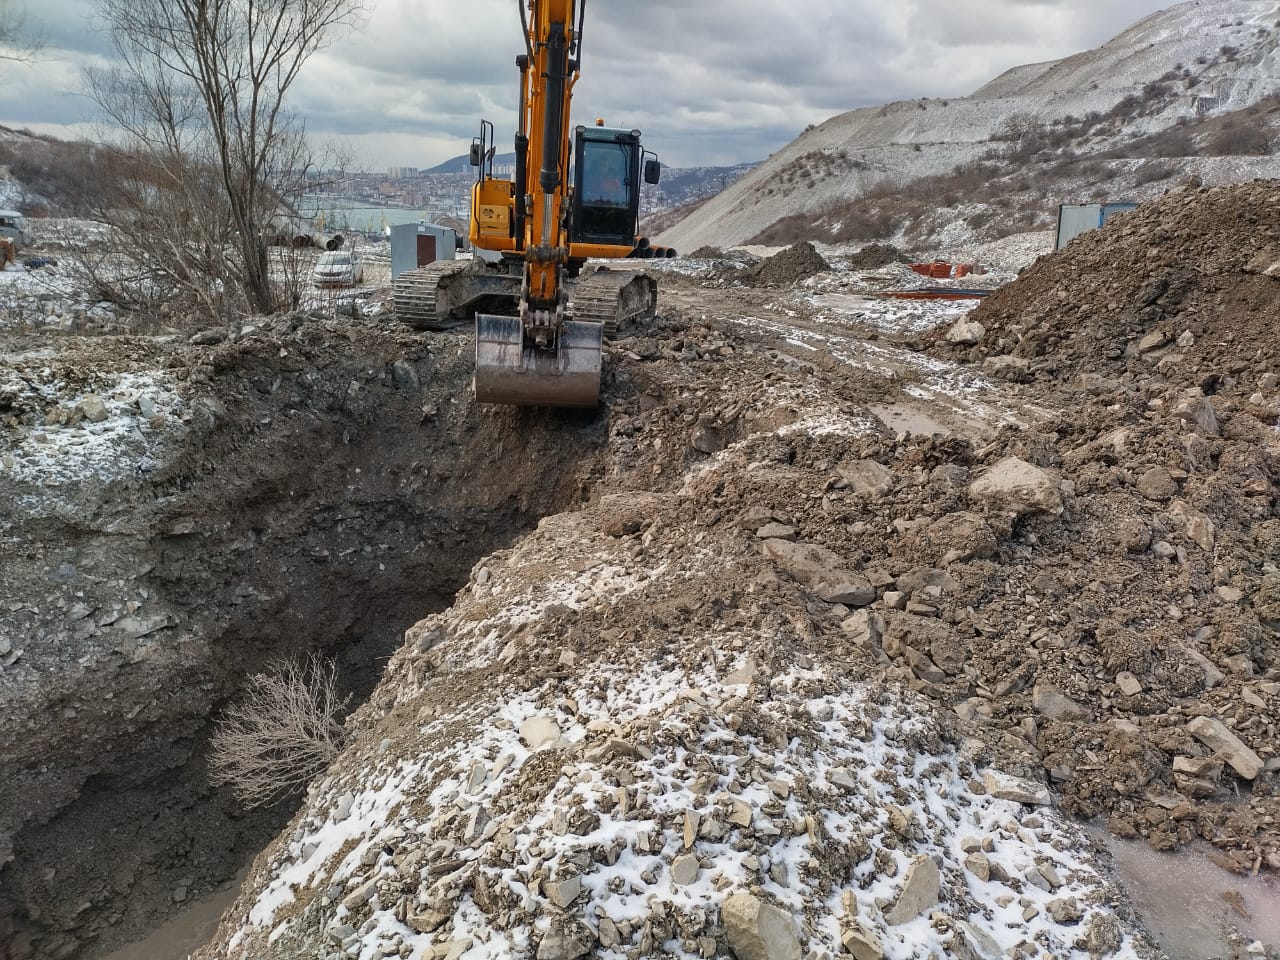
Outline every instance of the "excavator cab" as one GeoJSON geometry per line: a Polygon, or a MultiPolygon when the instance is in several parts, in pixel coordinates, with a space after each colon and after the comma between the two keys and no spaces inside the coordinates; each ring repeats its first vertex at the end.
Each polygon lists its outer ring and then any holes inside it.
{"type": "Polygon", "coordinates": [[[635,226],[639,215],[641,150],[639,132],[580,126],[576,130],[574,150],[574,188],[570,236],[573,243],[596,244],[629,248],[635,245],[635,226]]]}
{"type": "Polygon", "coordinates": [[[631,249],[636,243],[635,230],[639,215],[641,181],[656,185],[660,172],[656,159],[646,161],[640,141],[640,131],[578,126],[575,131],[574,150],[574,188],[571,218],[570,238],[572,243],[631,249]]]}

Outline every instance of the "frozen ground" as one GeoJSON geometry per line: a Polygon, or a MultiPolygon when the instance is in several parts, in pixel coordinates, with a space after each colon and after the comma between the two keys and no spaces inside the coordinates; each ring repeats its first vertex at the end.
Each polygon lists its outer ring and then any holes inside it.
{"type": "MultiPolygon", "coordinates": [[[[155,313],[161,309],[163,298],[128,280],[133,270],[128,258],[114,252],[110,228],[100,222],[65,218],[32,218],[29,222],[33,238],[32,247],[21,252],[18,263],[9,264],[0,274],[0,327],[60,330],[64,332],[124,332],[141,324],[146,330],[165,325],[155,313]],[[122,282],[138,295],[140,302],[154,301],[150,307],[139,308],[148,315],[125,314],[112,302],[95,297],[99,278],[109,282],[122,282]]],[[[364,279],[353,288],[317,288],[310,275],[319,251],[272,248],[272,277],[283,286],[299,288],[299,309],[347,312],[370,305],[377,310],[390,284],[390,256],[388,244],[356,236],[348,241],[364,262],[364,279]]]]}

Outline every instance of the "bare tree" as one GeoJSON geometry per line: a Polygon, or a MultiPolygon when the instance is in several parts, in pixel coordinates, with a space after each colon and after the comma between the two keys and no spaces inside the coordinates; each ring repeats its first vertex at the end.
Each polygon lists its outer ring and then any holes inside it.
{"type": "Polygon", "coordinates": [[[25,12],[14,0],[0,0],[0,60],[30,62],[44,46],[44,38],[30,29],[25,12]]]}
{"type": "Polygon", "coordinates": [[[242,699],[227,710],[211,738],[211,781],[216,784],[230,784],[237,797],[249,808],[272,804],[299,789],[335,759],[342,744],[343,730],[341,715],[348,700],[338,698],[335,666],[313,657],[301,662],[289,661],[248,680],[242,699]]]}
{"type": "Polygon", "coordinates": [[[302,124],[286,110],[285,97],[306,61],[325,44],[334,29],[355,25],[363,14],[362,0],[98,0],[116,52],[116,66],[86,72],[89,94],[101,107],[107,123],[125,136],[122,148],[139,162],[138,178],[129,184],[131,206],[108,212],[108,219],[127,231],[131,219],[138,235],[154,227],[175,237],[168,243],[169,271],[178,281],[191,274],[205,279],[203,299],[213,308],[214,291],[224,298],[235,290],[248,310],[269,314],[277,305],[271,282],[265,236],[272,221],[304,190],[311,159],[302,124]]]}

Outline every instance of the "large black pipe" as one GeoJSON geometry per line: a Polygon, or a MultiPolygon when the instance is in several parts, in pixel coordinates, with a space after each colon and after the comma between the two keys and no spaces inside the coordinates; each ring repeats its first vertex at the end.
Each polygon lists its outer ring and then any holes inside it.
{"type": "Polygon", "coordinates": [[[553,193],[560,184],[560,172],[561,144],[564,116],[564,95],[567,78],[567,55],[564,25],[559,23],[552,25],[548,46],[546,100],[546,109],[544,117],[542,166],[540,172],[540,186],[545,193],[553,193]]]}

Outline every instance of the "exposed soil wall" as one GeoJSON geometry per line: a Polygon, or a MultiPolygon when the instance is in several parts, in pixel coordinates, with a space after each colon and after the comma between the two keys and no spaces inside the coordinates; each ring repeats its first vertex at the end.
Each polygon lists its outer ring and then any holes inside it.
{"type": "Polygon", "coordinates": [[[203,753],[209,721],[246,675],[281,657],[318,649],[337,658],[346,688],[366,696],[406,626],[448,602],[475,562],[534,521],[578,497],[580,463],[603,439],[594,417],[478,411],[471,398],[469,344],[462,336],[425,339],[362,325],[296,317],[199,345],[107,338],[35,343],[12,338],[0,395],[8,483],[0,488],[0,576],[7,600],[0,608],[0,864],[0,954],[14,958],[88,956],[142,933],[172,906],[229,878],[289,814],[288,808],[245,817],[227,793],[208,788],[203,753]],[[119,428],[114,458],[98,459],[104,430],[119,428]],[[110,414],[95,425],[95,396],[110,414]]]}

